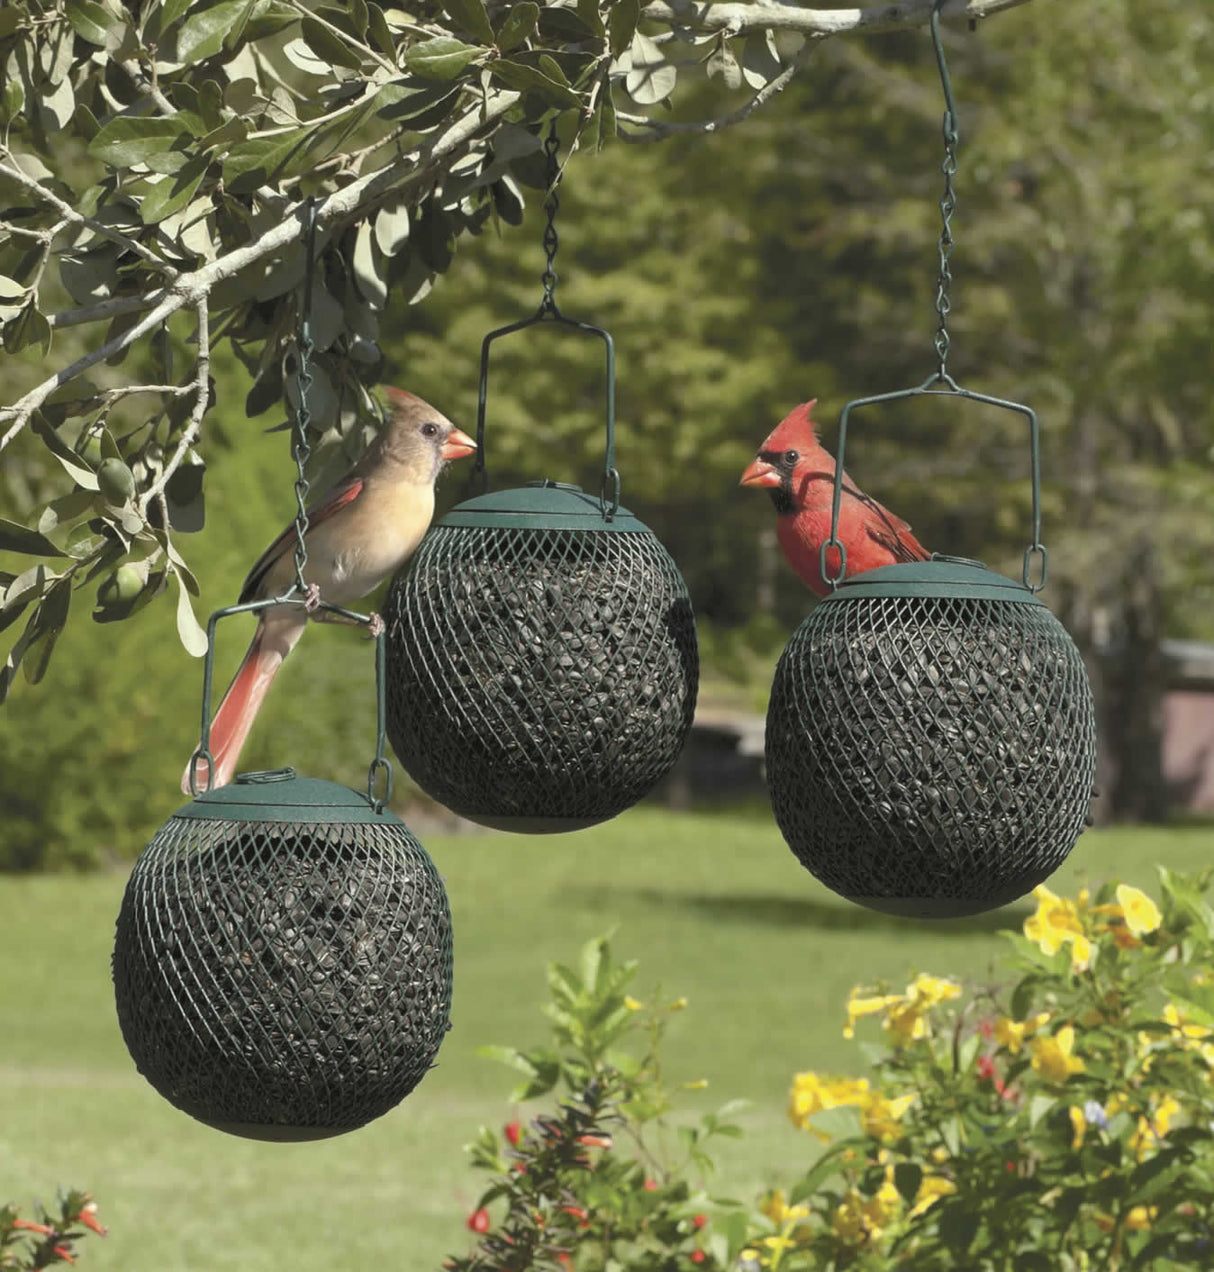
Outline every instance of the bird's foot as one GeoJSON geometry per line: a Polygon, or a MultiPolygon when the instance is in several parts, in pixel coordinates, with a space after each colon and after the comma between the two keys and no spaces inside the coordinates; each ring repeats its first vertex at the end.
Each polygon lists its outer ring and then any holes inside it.
{"type": "Polygon", "coordinates": [[[371,639],[377,639],[384,633],[385,629],[384,619],[376,612],[371,612],[367,626],[368,634],[371,639]]]}
{"type": "Polygon", "coordinates": [[[305,596],[303,602],[305,611],[310,615],[314,614],[319,608],[322,600],[320,586],[315,583],[309,583],[306,588],[305,596]]]}

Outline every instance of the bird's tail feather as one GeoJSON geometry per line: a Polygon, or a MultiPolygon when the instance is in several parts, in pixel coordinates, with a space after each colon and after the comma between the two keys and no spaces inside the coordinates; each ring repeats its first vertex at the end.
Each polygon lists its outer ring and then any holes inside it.
{"type": "MultiPolygon", "coordinates": [[[[230,783],[235,772],[241,750],[268,690],[283,661],[302,633],[302,626],[285,628],[278,625],[271,627],[262,621],[212,721],[208,747],[215,764],[215,773],[210,790],[230,783]]],[[[201,759],[196,768],[195,779],[198,789],[207,789],[207,762],[201,759]]],[[[188,764],[182,778],[182,793],[190,794],[190,769],[188,764]]]]}

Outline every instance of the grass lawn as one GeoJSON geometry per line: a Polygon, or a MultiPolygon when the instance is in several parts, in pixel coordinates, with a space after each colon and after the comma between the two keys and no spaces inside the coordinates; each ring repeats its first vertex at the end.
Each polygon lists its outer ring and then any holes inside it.
{"type": "MultiPolygon", "coordinates": [[[[753,1100],[745,1140],[730,1142],[715,1189],[739,1195],[791,1177],[813,1148],[782,1116],[790,1075],[803,1067],[859,1072],[860,1054],[841,1038],[842,1006],[853,983],[884,978],[900,987],[915,969],[982,979],[1003,947],[996,930],[1023,922],[1027,902],[979,918],[930,924],[891,918],[855,908],[821,888],[792,858],[769,819],[674,814],[639,808],[602,827],[559,838],[482,833],[426,840],[449,888],[457,935],[454,1022],[435,1069],[398,1109],[359,1132],[320,1143],[279,1146],[235,1139],[200,1126],[165,1103],[135,1074],[116,1025],[108,975],[113,926],[125,880],[122,876],[0,878],[0,1200],[52,1199],[58,1182],[93,1190],[112,1235],[85,1248],[87,1267],[135,1272],[312,1271],[364,1267],[430,1272],[467,1242],[463,1223],[482,1181],[465,1168],[461,1147],[482,1123],[501,1124],[514,1112],[505,1102],[514,1074],[473,1054],[482,1043],[532,1044],[543,1039],[544,966],[551,959],[573,959],[581,942],[614,927],[616,956],[640,958],[639,998],[656,982],[692,1004],[672,1025],[667,1066],[673,1080],[708,1078],[708,1091],[686,1096],[690,1106],[706,1109],[738,1096],[753,1100]]],[[[1111,876],[1158,893],[1154,863],[1188,871],[1209,862],[1210,830],[1194,829],[1089,831],[1051,885],[1061,892],[1111,876]]]]}

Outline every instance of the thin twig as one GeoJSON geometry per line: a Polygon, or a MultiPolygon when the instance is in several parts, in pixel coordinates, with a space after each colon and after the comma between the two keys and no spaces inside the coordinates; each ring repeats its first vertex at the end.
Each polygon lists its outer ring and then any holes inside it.
{"type": "Polygon", "coordinates": [[[171,278],[178,277],[178,271],[141,244],[109,226],[79,213],[31,176],[27,174],[16,165],[16,159],[6,147],[0,145],[0,175],[11,178],[35,194],[44,202],[56,210],[66,222],[82,226],[134,253],[158,270],[171,278]]]}
{"type": "Polygon", "coordinates": [[[729,114],[711,120],[691,122],[668,122],[653,120],[647,117],[617,112],[617,119],[625,123],[648,129],[646,134],[620,132],[621,140],[632,143],[648,143],[681,134],[713,134],[743,121],[785,88],[808,61],[820,37],[808,38],[787,67],[754,94],[751,100],[729,114]]]}
{"type": "MultiPolygon", "coordinates": [[[[207,299],[205,295],[195,306],[197,318],[196,343],[197,352],[193,385],[195,400],[189,419],[172,456],[157,479],[140,500],[139,511],[146,518],[149,503],[163,494],[169,481],[180,466],[188,450],[197,440],[209,402],[210,335],[207,299]]],[[[168,525],[167,510],[162,508],[166,530],[168,525]]],[[[179,389],[175,392],[183,392],[187,389],[179,389]]]]}
{"type": "MultiPolygon", "coordinates": [[[[150,308],[161,301],[167,293],[166,289],[161,288],[144,294],[115,297],[97,304],[47,315],[48,322],[53,328],[68,327],[109,320],[119,316],[150,308]]],[[[4,410],[0,409],[0,418],[4,410]]]]}

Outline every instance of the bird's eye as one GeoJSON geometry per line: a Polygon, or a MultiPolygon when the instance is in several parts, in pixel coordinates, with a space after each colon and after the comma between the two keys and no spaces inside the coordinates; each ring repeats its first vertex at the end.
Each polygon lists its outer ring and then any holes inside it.
{"type": "Polygon", "coordinates": [[[783,456],[783,462],[790,467],[795,466],[800,457],[799,452],[794,449],[788,449],[783,456]]]}
{"type": "Polygon", "coordinates": [[[433,422],[426,422],[421,426],[421,430],[422,435],[428,438],[432,438],[438,435],[439,431],[439,426],[433,422]]]}

